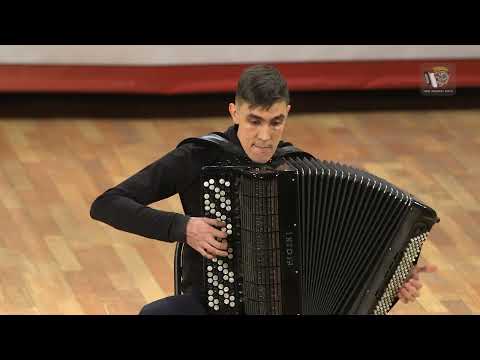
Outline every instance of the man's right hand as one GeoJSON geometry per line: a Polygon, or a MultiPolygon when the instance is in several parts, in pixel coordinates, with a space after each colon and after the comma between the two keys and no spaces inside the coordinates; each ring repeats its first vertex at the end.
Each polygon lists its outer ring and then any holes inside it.
{"type": "Polygon", "coordinates": [[[224,240],[227,236],[226,232],[216,229],[219,228],[227,226],[224,222],[204,217],[203,218],[197,217],[191,217],[187,223],[186,232],[186,241],[188,245],[197,251],[203,256],[209,259],[219,256],[229,256],[227,251],[228,246],[227,242],[224,240]]]}

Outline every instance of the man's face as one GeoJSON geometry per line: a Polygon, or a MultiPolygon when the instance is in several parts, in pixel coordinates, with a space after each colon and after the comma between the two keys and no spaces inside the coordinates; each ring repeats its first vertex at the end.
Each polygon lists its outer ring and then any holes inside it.
{"type": "Polygon", "coordinates": [[[275,152],[282,137],[290,107],[285,101],[280,101],[273,104],[268,110],[260,107],[250,108],[250,104],[243,102],[239,105],[229,103],[229,110],[234,123],[239,125],[237,135],[244,150],[250,159],[257,163],[265,163],[269,161],[275,152]]]}

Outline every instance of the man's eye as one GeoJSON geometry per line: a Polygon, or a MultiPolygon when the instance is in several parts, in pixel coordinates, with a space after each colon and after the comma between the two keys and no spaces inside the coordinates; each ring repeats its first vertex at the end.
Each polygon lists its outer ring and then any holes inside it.
{"type": "Polygon", "coordinates": [[[258,125],[260,122],[257,120],[252,119],[251,118],[250,123],[254,125],[258,125]]]}

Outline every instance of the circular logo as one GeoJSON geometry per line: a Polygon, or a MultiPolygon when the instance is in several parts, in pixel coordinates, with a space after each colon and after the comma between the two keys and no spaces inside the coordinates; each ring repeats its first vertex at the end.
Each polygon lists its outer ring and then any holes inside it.
{"type": "Polygon", "coordinates": [[[447,85],[450,77],[448,68],[443,66],[438,66],[432,68],[437,84],[437,86],[441,88],[447,85]]]}

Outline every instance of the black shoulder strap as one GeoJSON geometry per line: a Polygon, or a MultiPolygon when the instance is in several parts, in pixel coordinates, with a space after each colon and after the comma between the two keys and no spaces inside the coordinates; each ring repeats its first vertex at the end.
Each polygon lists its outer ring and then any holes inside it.
{"type": "Polygon", "coordinates": [[[227,139],[217,133],[213,133],[199,137],[194,137],[188,138],[179,143],[176,147],[179,147],[187,143],[193,143],[211,145],[215,145],[221,148],[228,153],[232,154],[237,156],[244,157],[245,155],[240,147],[231,142],[227,139]]]}

